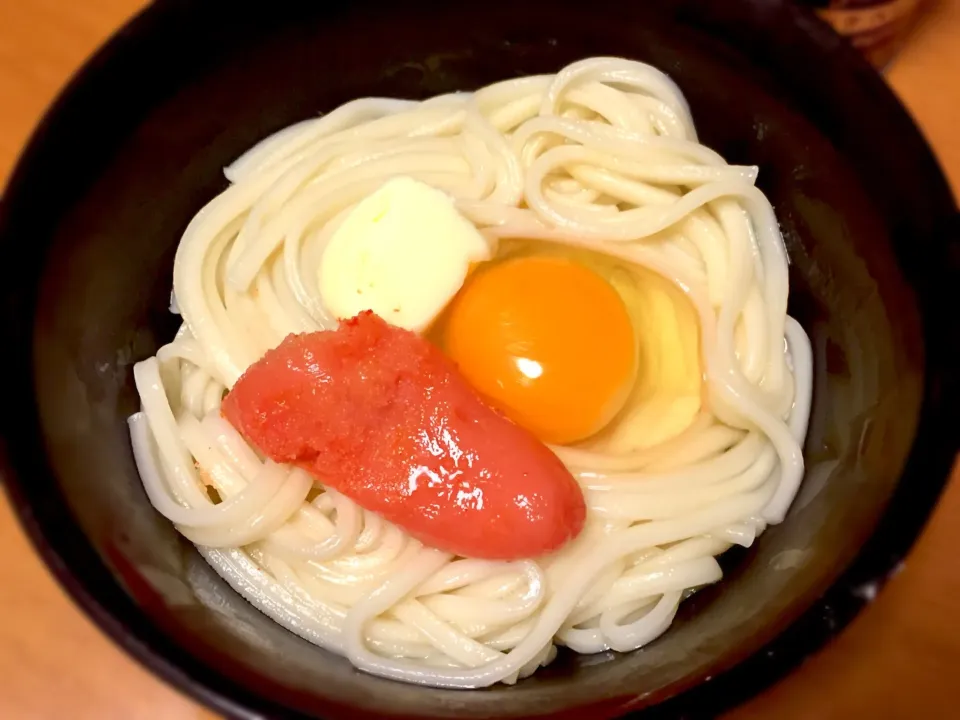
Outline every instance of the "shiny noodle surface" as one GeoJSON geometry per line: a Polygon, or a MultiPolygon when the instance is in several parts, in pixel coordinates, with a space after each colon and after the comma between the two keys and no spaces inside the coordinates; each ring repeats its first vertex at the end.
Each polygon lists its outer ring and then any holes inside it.
{"type": "Polygon", "coordinates": [[[767,525],[783,520],[803,476],[801,448],[810,409],[812,366],[809,340],[787,314],[787,256],[771,205],[754,184],[756,168],[731,166],[698,141],[687,104],[674,82],[653,67],[621,59],[593,57],[552,75],[521,78],[421,102],[374,98],[355,100],[322,117],[303,121],[267,138],[225,170],[232,185],[197,214],[182,237],[175,261],[172,309],[184,318],[176,338],[134,369],[143,409],[129,420],[136,459],[148,497],[236,591],[281,625],[376,675],[439,687],[470,688],[518,680],[553,660],[559,644],[581,653],[636,650],[667,630],[683,597],[722,576],[715,558],[733,544],[749,546],[767,525]],[[638,399],[640,423],[623,422],[595,444],[554,449],[582,484],[588,505],[588,524],[578,539],[550,557],[509,563],[454,557],[424,546],[330,489],[317,488],[304,471],[264,461],[219,415],[220,401],[246,367],[290,333],[333,328],[335,322],[318,298],[317,271],[325,242],[351,207],[390,177],[406,174],[449,192],[493,246],[520,237],[602,254],[632,269],[665,277],[685,303],[700,340],[692,358],[704,379],[693,420],[661,442],[643,443],[644,435],[657,436],[658,401],[670,401],[655,388],[638,399]]]}

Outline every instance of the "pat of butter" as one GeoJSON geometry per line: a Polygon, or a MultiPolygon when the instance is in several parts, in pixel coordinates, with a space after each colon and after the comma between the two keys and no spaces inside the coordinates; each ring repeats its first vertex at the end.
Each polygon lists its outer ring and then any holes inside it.
{"type": "Polygon", "coordinates": [[[408,177],[398,177],[388,181],[354,208],[334,233],[323,253],[319,271],[319,288],[322,300],[329,311],[339,319],[351,317],[364,310],[371,310],[393,325],[416,331],[424,331],[462,286],[471,264],[490,259],[489,245],[473,224],[456,211],[453,198],[441,191],[408,177]]]}

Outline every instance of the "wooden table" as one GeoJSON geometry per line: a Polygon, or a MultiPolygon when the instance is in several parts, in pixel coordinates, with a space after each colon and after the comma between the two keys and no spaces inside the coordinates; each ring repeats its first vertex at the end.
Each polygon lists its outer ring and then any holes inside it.
{"type": "MultiPolygon", "coordinates": [[[[906,563],[906,567],[837,640],[776,687],[731,715],[736,720],[767,718],[781,720],[871,718],[943,718],[960,716],[960,545],[960,471],[958,467],[931,522],[906,563]]],[[[0,715],[11,720],[212,719],[212,715],[147,673],[102,636],[64,595],[27,545],[4,498],[0,497],[0,547],[5,548],[0,578],[0,715]]],[[[142,0],[0,0],[0,181],[4,181],[18,151],[38,117],[68,76],[98,44],[143,4],[142,0]]],[[[908,105],[938,153],[956,191],[960,194],[960,133],[956,129],[960,101],[960,0],[944,0],[924,23],[890,71],[889,80],[908,105]]]]}

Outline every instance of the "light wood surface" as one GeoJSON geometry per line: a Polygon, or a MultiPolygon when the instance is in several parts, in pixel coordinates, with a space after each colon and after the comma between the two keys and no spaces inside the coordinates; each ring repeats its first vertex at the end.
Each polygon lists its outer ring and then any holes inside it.
{"type": "MultiPolygon", "coordinates": [[[[960,542],[960,470],[954,476],[930,524],[907,561],[905,569],[837,640],[774,688],[730,715],[736,720],[838,720],[852,718],[960,718],[960,565],[956,555],[960,542]]],[[[0,718],[27,720],[132,720],[160,718],[167,720],[209,720],[213,716],[156,679],[107,641],[59,590],[18,529],[5,499],[0,497],[0,545],[5,551],[0,570],[0,718]]],[[[143,4],[140,0],[0,0],[0,180],[4,180],[37,118],[67,78],[86,56],[143,4]]],[[[910,108],[939,155],[956,191],[960,190],[960,135],[956,130],[960,106],[960,0],[944,0],[918,30],[889,73],[891,83],[910,108]]]]}

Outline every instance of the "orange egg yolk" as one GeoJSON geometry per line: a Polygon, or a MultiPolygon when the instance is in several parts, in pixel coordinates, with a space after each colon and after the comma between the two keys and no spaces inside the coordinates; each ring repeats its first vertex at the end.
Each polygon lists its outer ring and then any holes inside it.
{"type": "Polygon", "coordinates": [[[454,299],[440,329],[443,348],[474,387],[510,418],[533,432],[544,442],[567,444],[587,438],[602,429],[623,406],[636,376],[637,353],[636,340],[628,312],[620,296],[602,276],[574,261],[556,257],[528,256],[492,264],[473,273],[454,299]]]}

